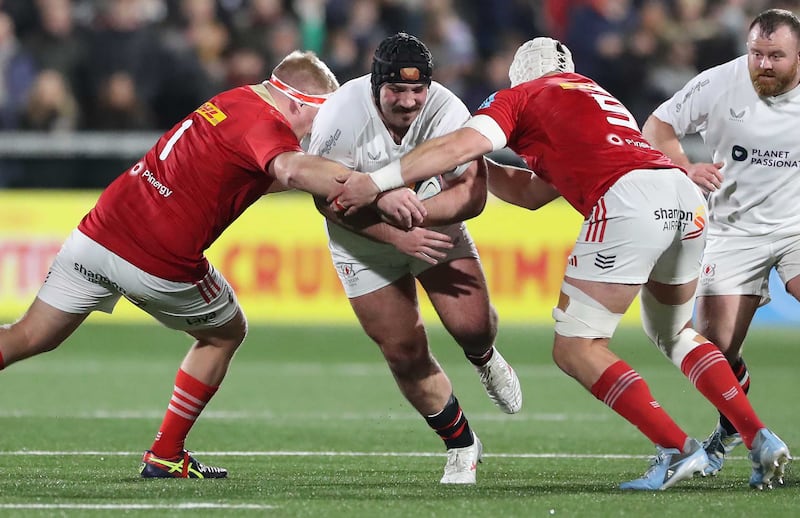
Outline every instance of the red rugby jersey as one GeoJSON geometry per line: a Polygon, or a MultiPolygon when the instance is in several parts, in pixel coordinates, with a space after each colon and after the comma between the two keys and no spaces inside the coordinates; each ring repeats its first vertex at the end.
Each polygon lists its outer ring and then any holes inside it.
{"type": "Polygon", "coordinates": [[[238,216],[268,190],[273,181],[266,172],[269,162],[280,153],[302,150],[286,118],[278,111],[266,88],[259,85],[240,87],[223,92],[205,103],[162,136],[143,158],[111,183],[101,195],[96,205],[79,224],[79,230],[108,249],[150,274],[172,281],[192,282],[202,279],[209,267],[204,252],[238,216]]]}
{"type": "Polygon", "coordinates": [[[575,73],[561,73],[542,77],[496,93],[487,99],[475,114],[486,114],[497,122],[507,137],[508,147],[520,155],[537,175],[551,183],[573,207],[587,218],[597,201],[619,177],[634,169],[659,169],[676,167],[665,155],[651,147],[643,137],[633,116],[620,102],[590,79],[575,73]]]}

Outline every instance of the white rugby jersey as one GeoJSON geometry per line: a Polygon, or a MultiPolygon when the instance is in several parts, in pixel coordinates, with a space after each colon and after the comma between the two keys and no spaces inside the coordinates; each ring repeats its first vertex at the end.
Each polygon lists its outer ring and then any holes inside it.
{"type": "MultiPolygon", "coordinates": [[[[434,81],[430,86],[426,102],[400,143],[396,144],[382,120],[373,100],[370,75],[365,75],[345,83],[321,106],[313,124],[308,149],[308,153],[322,156],[339,162],[349,168],[362,172],[372,172],[403,156],[424,141],[449,133],[463,126],[470,116],[470,112],[459,98],[440,84],[434,81]]],[[[375,242],[347,230],[326,220],[330,239],[354,248],[358,242],[361,246],[374,246],[375,242]]],[[[444,176],[456,176],[462,174],[466,165],[444,176]]],[[[438,229],[459,229],[461,224],[445,226],[438,229]]]]}
{"type": "Polygon", "coordinates": [[[797,134],[800,123],[800,86],[780,96],[761,98],[756,94],[750,79],[746,55],[701,73],[653,112],[656,117],[672,126],[679,138],[692,133],[699,133],[712,155],[713,162],[724,162],[722,187],[709,196],[709,235],[714,237],[737,236],[751,236],[755,247],[761,242],[800,233],[800,139],[797,134]]]}
{"type": "Polygon", "coordinates": [[[349,168],[364,172],[372,172],[396,159],[400,158],[425,140],[440,136],[460,128],[470,116],[468,109],[456,96],[437,82],[430,85],[427,101],[400,144],[396,144],[381,119],[372,97],[370,76],[366,75],[347,82],[342,86],[321,106],[313,124],[309,148],[310,153],[336,160],[349,168]]]}

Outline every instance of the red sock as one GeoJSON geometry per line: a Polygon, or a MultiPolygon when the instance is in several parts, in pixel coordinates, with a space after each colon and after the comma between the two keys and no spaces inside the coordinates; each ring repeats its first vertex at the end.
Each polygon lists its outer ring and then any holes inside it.
{"type": "Polygon", "coordinates": [[[653,397],[645,381],[628,365],[621,359],[606,369],[590,390],[593,395],[635,426],[654,443],[665,448],[672,448],[683,449],[687,436],[653,397]]]}
{"type": "Polygon", "coordinates": [[[164,418],[151,448],[155,455],[162,458],[172,458],[182,454],[186,437],[195,421],[218,388],[207,385],[194,378],[180,368],[176,377],[173,393],[164,418]]]}
{"type": "Polygon", "coordinates": [[[681,363],[681,370],[701,393],[723,414],[727,417],[740,433],[743,441],[747,448],[751,448],[753,438],[764,425],[757,416],[739,382],[727,361],[716,345],[707,342],[696,347],[688,353],[681,363]]]}
{"type": "Polygon", "coordinates": [[[0,370],[3,370],[5,367],[5,363],[3,358],[2,351],[0,351],[0,370]]]}

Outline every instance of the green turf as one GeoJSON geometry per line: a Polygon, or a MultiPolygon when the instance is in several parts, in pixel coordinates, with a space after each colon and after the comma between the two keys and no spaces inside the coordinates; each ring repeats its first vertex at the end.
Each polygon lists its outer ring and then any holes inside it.
{"type": "MultiPolygon", "coordinates": [[[[0,516],[190,516],[460,516],[696,516],[703,512],[723,516],[795,515],[800,485],[790,472],[786,487],[759,494],[746,486],[750,467],[741,447],[718,478],[693,480],[662,493],[623,493],[615,488],[619,482],[641,475],[654,449],[642,435],[558,370],[550,361],[551,330],[503,327],[497,343],[520,376],[526,398],[521,414],[506,417],[488,401],[476,376],[452,341],[437,326],[430,332],[433,349],[450,376],[470,422],[485,444],[486,457],[479,469],[477,487],[441,487],[438,483],[445,457],[442,444],[401,397],[377,350],[356,327],[253,327],[222,388],[190,434],[188,445],[202,461],[227,467],[232,474],[228,480],[141,480],[136,473],[142,449],[149,447],[170,395],[175,372],[190,340],[158,326],[108,326],[90,322],[55,352],[17,364],[0,374],[0,516]]],[[[787,443],[800,451],[800,435],[791,395],[798,393],[796,330],[755,331],[749,336],[746,355],[753,379],[751,399],[762,417],[787,443]]],[[[703,439],[712,427],[716,415],[675,368],[650,346],[638,330],[621,330],[612,347],[646,378],[658,400],[689,433],[703,439]]]]}

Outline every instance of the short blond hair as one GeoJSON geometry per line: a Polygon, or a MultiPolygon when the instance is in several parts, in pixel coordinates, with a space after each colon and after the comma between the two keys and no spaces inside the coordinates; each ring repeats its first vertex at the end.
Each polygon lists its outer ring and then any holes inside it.
{"type": "Polygon", "coordinates": [[[272,74],[280,80],[298,90],[308,94],[326,94],[338,90],[339,84],[335,76],[326,64],[312,51],[303,51],[295,50],[289,54],[273,69],[272,74]]]}

